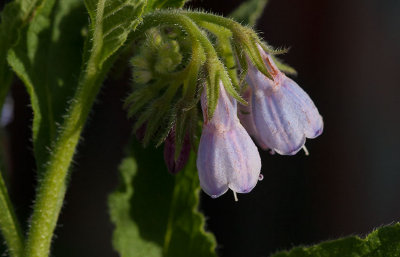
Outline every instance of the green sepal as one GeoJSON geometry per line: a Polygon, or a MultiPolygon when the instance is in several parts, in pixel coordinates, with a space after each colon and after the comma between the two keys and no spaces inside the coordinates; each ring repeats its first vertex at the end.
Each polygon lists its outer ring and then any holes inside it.
{"type": "Polygon", "coordinates": [[[174,83],[169,85],[166,91],[162,96],[155,100],[149,105],[148,109],[141,114],[138,119],[134,126],[133,130],[136,131],[143,125],[146,125],[146,129],[144,138],[142,142],[144,146],[147,146],[150,141],[154,135],[160,127],[162,120],[166,118],[165,114],[171,109],[171,103],[180,85],[179,83],[174,83]]]}
{"type": "Polygon", "coordinates": [[[279,58],[273,55],[271,55],[272,58],[274,62],[278,68],[278,69],[287,74],[295,76],[296,74],[297,76],[297,71],[292,67],[285,63],[279,58]]]}
{"type": "Polygon", "coordinates": [[[255,33],[251,30],[246,29],[246,31],[242,34],[238,35],[237,38],[240,43],[243,47],[243,49],[250,61],[254,64],[256,68],[266,76],[272,80],[273,80],[273,78],[267,69],[263,59],[257,47],[259,40],[255,33]]]}
{"type": "Polygon", "coordinates": [[[233,35],[231,31],[224,27],[214,23],[207,22],[203,22],[199,24],[204,28],[211,32],[217,39],[215,44],[216,50],[218,54],[222,59],[224,63],[231,82],[238,92],[240,90],[240,85],[237,72],[237,66],[233,50],[232,43],[232,39],[233,35]]]}
{"type": "MultiPolygon", "coordinates": [[[[192,137],[196,134],[196,129],[198,121],[198,112],[197,105],[199,101],[199,98],[195,98],[190,102],[184,102],[182,108],[178,109],[175,127],[175,150],[174,157],[176,161],[179,158],[184,141],[187,134],[188,134],[190,138],[190,142],[193,143],[194,141],[192,137]]],[[[177,105],[179,107],[181,106],[177,105]]]]}
{"type": "Polygon", "coordinates": [[[215,65],[211,65],[210,63],[205,64],[208,66],[207,73],[208,71],[205,88],[206,86],[207,107],[206,106],[207,114],[207,120],[211,120],[211,118],[212,118],[218,102],[219,94],[219,72],[215,69],[215,65]]]}
{"type": "Polygon", "coordinates": [[[242,104],[247,105],[247,103],[242,97],[238,91],[233,85],[229,79],[229,77],[227,76],[221,76],[221,80],[224,86],[224,87],[228,94],[229,94],[239,102],[242,104]]]}
{"type": "Polygon", "coordinates": [[[240,92],[242,93],[244,88],[246,76],[247,76],[248,67],[248,63],[247,62],[246,57],[243,51],[238,44],[233,44],[234,50],[234,52],[239,63],[241,70],[239,77],[239,83],[241,91],[240,92]]]}

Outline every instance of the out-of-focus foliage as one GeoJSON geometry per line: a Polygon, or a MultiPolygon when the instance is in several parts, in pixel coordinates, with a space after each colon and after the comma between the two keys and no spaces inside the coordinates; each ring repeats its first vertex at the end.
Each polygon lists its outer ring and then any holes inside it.
{"type": "Polygon", "coordinates": [[[268,2],[268,0],[248,0],[240,5],[239,7],[232,12],[229,16],[235,20],[245,25],[255,26],[256,23],[263,13],[264,9],[268,2]]]}
{"type": "Polygon", "coordinates": [[[195,155],[192,153],[187,165],[181,172],[174,176],[168,172],[163,161],[161,151],[150,149],[144,149],[136,142],[130,148],[130,153],[123,161],[120,167],[121,186],[109,198],[110,216],[116,227],[113,236],[113,247],[124,257],[185,257],[189,256],[198,257],[205,257],[216,256],[214,251],[216,244],[214,237],[209,233],[204,231],[205,219],[198,211],[199,192],[200,188],[195,165],[195,155]]]}
{"type": "Polygon", "coordinates": [[[167,8],[180,8],[189,0],[147,0],[146,9],[146,11],[150,11],[158,9],[167,8]]]}
{"type": "Polygon", "coordinates": [[[81,54],[84,40],[81,32],[87,21],[83,4],[80,0],[59,1],[47,0],[36,11],[28,26],[24,27],[17,45],[10,50],[8,60],[13,69],[26,86],[31,98],[31,105],[34,113],[33,130],[34,151],[38,169],[41,170],[47,161],[52,142],[56,137],[59,130],[58,126],[62,123],[68,104],[76,88],[81,65],[81,54]]]}
{"type": "Polygon", "coordinates": [[[0,25],[0,110],[3,105],[6,96],[10,87],[10,84],[12,80],[12,72],[9,67],[7,61],[7,55],[10,48],[17,43],[19,37],[20,31],[27,22],[31,19],[35,12],[37,8],[37,6],[41,4],[44,0],[14,0],[5,6],[1,13],[0,20],[1,20],[0,25]]]}

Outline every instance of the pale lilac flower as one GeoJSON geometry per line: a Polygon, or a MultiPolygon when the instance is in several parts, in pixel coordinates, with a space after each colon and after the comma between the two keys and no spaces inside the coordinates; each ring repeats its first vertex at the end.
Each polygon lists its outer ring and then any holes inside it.
{"type": "Polygon", "coordinates": [[[235,100],[227,94],[221,81],[220,84],[220,94],[215,112],[211,120],[207,120],[207,103],[206,94],[204,91],[201,100],[204,119],[204,123],[198,151],[197,164],[201,187],[206,193],[215,198],[225,193],[229,188],[235,192],[242,193],[248,193],[254,188],[259,178],[261,167],[261,161],[257,148],[237,117],[237,105],[235,100]]]}
{"type": "Polygon", "coordinates": [[[189,134],[187,133],[184,138],[183,143],[181,150],[177,159],[175,159],[176,144],[175,143],[175,128],[173,128],[170,132],[168,136],[165,141],[164,150],[164,159],[169,172],[172,174],[176,174],[181,170],[183,169],[187,162],[189,158],[191,145],[190,143],[189,134]]]}
{"type": "Polygon", "coordinates": [[[298,85],[279,70],[274,63],[271,57],[259,45],[259,50],[265,62],[266,67],[272,76],[274,80],[271,80],[254,67],[249,61],[248,63],[249,68],[246,78],[250,88],[248,94],[249,106],[242,108],[241,121],[248,131],[262,148],[270,148],[271,150],[284,155],[294,155],[304,146],[306,138],[314,138],[320,135],[323,129],[323,123],[322,118],[314,104],[310,98],[298,85]]]}

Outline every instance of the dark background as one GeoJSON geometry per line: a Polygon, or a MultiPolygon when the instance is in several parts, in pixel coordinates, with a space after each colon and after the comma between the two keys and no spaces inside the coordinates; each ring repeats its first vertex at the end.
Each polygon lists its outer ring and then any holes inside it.
{"type": "MultiPolygon", "coordinates": [[[[267,41],[274,46],[290,46],[292,50],[282,58],[298,70],[299,75],[295,79],[313,99],[325,121],[325,131],[319,138],[306,141],[311,155],[306,157],[302,152],[292,157],[273,155],[262,151],[264,178],[249,195],[239,195],[239,203],[234,202],[232,194],[228,193],[216,200],[202,194],[202,207],[207,217],[208,229],[214,232],[219,243],[218,252],[221,257],[259,257],[300,244],[310,244],[351,234],[364,235],[376,227],[400,220],[400,133],[400,30],[400,0],[354,0],[348,1],[292,0],[271,0],[257,27],[267,41]]],[[[116,187],[118,178],[117,167],[123,155],[123,150],[131,133],[131,124],[122,108],[121,100],[126,94],[129,81],[107,80],[91,115],[76,157],[71,182],[56,233],[53,256],[117,256],[111,245],[111,235],[113,227],[109,220],[106,202],[108,194],[116,187]]],[[[18,216],[27,221],[34,196],[35,178],[29,127],[32,119],[28,97],[22,84],[17,81],[13,87],[13,95],[16,105],[14,121],[6,128],[10,139],[5,144],[9,147],[11,159],[10,190],[18,216]]],[[[223,0],[191,1],[190,5],[226,15],[242,1],[223,0]]]]}

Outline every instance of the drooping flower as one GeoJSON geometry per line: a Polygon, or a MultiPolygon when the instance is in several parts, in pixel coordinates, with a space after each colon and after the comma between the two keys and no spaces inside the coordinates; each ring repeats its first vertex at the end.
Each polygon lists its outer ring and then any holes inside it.
{"type": "Polygon", "coordinates": [[[254,188],[259,178],[261,167],[261,161],[257,148],[237,117],[237,104],[235,100],[227,94],[221,81],[218,89],[220,94],[216,108],[212,118],[208,121],[207,114],[207,106],[206,93],[203,92],[201,102],[204,119],[204,123],[199,146],[197,160],[197,168],[199,173],[200,183],[203,190],[209,195],[215,198],[225,193],[229,188],[235,192],[240,193],[248,193],[254,188]]]}
{"type": "Polygon", "coordinates": [[[275,64],[270,55],[265,52],[260,45],[258,46],[260,54],[263,58],[267,69],[274,79],[272,80],[267,77],[262,73],[248,60],[248,66],[247,81],[249,85],[248,98],[250,104],[246,107],[241,107],[241,121],[248,131],[262,148],[270,148],[271,150],[283,155],[294,155],[304,146],[306,138],[314,138],[320,135],[323,129],[323,123],[322,118],[314,104],[310,98],[297,84],[278,69],[275,64]]]}
{"type": "Polygon", "coordinates": [[[175,129],[173,128],[166,139],[164,147],[164,159],[169,172],[173,174],[177,174],[179,171],[183,169],[189,158],[190,152],[190,143],[189,134],[186,134],[183,140],[183,144],[178,157],[176,160],[175,155],[176,148],[175,139],[175,129]]]}

